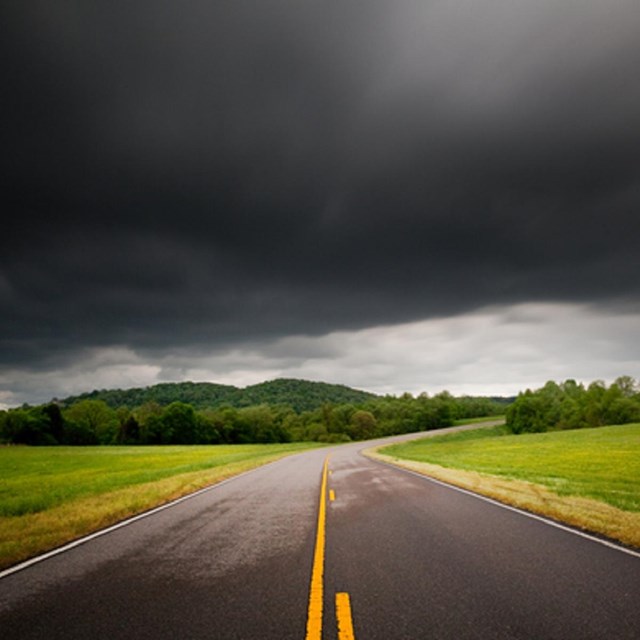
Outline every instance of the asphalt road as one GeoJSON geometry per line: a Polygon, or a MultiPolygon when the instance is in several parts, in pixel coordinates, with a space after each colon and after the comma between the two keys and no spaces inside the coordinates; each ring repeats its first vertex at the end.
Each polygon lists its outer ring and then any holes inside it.
{"type": "Polygon", "coordinates": [[[348,594],[354,636],[359,640],[432,639],[640,639],[640,559],[417,476],[362,457],[359,444],[306,452],[268,465],[0,580],[0,636],[4,639],[241,639],[246,640],[305,639],[309,610],[310,586],[318,534],[320,493],[324,462],[328,453],[322,596],[322,638],[337,638],[335,594],[348,594]]]}

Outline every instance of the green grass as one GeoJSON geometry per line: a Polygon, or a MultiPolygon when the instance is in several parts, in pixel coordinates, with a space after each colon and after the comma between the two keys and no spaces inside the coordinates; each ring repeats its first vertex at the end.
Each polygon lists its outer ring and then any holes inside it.
{"type": "Polygon", "coordinates": [[[258,445],[70,447],[28,447],[18,446],[0,447],[0,568],[4,567],[140,512],[224,479],[292,453],[319,446],[315,443],[293,443],[258,445]]]}
{"type": "Polygon", "coordinates": [[[394,445],[381,449],[380,453],[396,457],[439,465],[445,467],[483,473],[514,480],[520,480],[544,486],[561,496],[574,496],[595,499],[625,511],[640,512],[640,424],[554,432],[539,434],[507,435],[505,427],[498,427],[468,431],[394,445]]]}
{"type": "Polygon", "coordinates": [[[503,413],[502,415],[497,415],[474,418],[461,419],[454,421],[454,426],[464,425],[471,424],[477,424],[487,422],[491,422],[504,421],[505,417],[503,413]]]}
{"type": "Polygon", "coordinates": [[[152,482],[173,476],[230,464],[236,462],[254,460],[276,453],[302,450],[309,446],[297,443],[284,445],[167,446],[61,447],[0,447],[0,516],[17,516],[42,511],[80,497],[97,495],[128,487],[152,482]]]}

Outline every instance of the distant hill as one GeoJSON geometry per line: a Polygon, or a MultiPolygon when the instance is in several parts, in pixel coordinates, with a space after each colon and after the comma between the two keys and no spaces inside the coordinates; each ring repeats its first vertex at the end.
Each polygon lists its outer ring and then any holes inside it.
{"type": "Polygon", "coordinates": [[[374,394],[340,385],[294,379],[277,379],[243,388],[206,382],[163,383],[143,388],[103,390],[98,390],[60,400],[60,404],[67,406],[79,400],[88,399],[97,399],[102,400],[112,407],[126,406],[131,408],[150,402],[167,405],[175,401],[185,402],[197,409],[222,406],[243,407],[262,404],[273,405],[288,405],[298,412],[316,409],[327,403],[336,404],[361,404],[378,396],[374,394]]]}
{"type": "Polygon", "coordinates": [[[246,387],[239,391],[238,406],[248,406],[262,404],[287,404],[297,411],[304,411],[316,409],[327,403],[338,404],[359,404],[378,397],[371,393],[340,385],[294,379],[278,379],[246,387]]]}

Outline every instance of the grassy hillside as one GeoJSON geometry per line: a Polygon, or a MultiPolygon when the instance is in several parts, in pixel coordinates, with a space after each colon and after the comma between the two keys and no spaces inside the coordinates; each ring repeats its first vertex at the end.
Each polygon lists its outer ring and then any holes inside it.
{"type": "Polygon", "coordinates": [[[538,434],[506,435],[503,427],[475,430],[384,447],[380,452],[427,474],[571,523],[640,546],[640,424],[625,425],[538,434]]]}
{"type": "Polygon", "coordinates": [[[242,388],[205,382],[164,383],[144,388],[105,390],[97,390],[62,400],[61,404],[67,406],[79,400],[90,399],[104,400],[112,409],[122,406],[135,407],[150,402],[155,402],[163,406],[178,401],[190,404],[197,409],[229,406],[238,408],[256,405],[288,405],[298,412],[315,410],[325,404],[360,404],[377,397],[373,394],[354,389],[347,386],[293,379],[278,379],[242,388]]]}

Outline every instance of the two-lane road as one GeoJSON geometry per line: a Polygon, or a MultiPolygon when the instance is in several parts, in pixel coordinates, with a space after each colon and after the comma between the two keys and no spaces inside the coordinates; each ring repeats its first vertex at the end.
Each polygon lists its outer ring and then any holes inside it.
{"type": "Polygon", "coordinates": [[[0,579],[0,636],[4,639],[219,639],[304,639],[307,630],[312,572],[316,565],[321,485],[325,460],[329,453],[324,496],[324,553],[321,576],[322,638],[337,638],[336,594],[343,594],[352,609],[341,617],[349,621],[358,640],[428,639],[587,638],[640,639],[640,559],[417,476],[364,458],[359,452],[362,443],[299,454],[251,472],[52,558],[0,579]]]}

